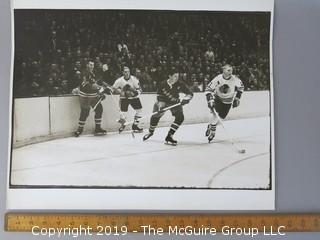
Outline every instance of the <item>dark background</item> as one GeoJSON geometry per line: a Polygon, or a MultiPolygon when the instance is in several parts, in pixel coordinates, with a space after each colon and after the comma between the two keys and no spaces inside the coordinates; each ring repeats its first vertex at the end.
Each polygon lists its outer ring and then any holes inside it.
{"type": "MultiPolygon", "coordinates": [[[[319,45],[320,33],[319,23],[320,19],[320,2],[316,0],[275,0],[274,33],[274,49],[273,53],[274,65],[275,134],[276,170],[276,212],[282,213],[291,212],[320,212],[320,176],[319,172],[320,166],[319,137],[320,133],[319,93],[320,85],[319,71],[320,63],[320,49],[319,45]]],[[[1,111],[0,122],[0,159],[1,163],[0,186],[1,193],[0,204],[1,213],[0,220],[0,238],[13,240],[36,239],[49,239],[38,237],[32,237],[30,233],[7,233],[3,231],[5,209],[7,170],[8,138],[9,130],[10,57],[11,53],[10,44],[11,39],[10,28],[10,12],[8,0],[2,0],[0,4],[0,93],[0,107],[1,111]]],[[[256,239],[320,240],[320,233],[291,233],[284,237],[257,237],[256,239]]],[[[146,237],[136,234],[122,239],[212,239],[212,237],[146,237]]],[[[213,239],[253,239],[244,237],[226,237],[218,236],[213,239]]],[[[60,239],[75,239],[70,236],[60,239]]],[[[119,239],[116,237],[111,237],[107,239],[119,239]]],[[[91,239],[85,237],[76,239],[91,239]]]]}
{"type": "Polygon", "coordinates": [[[221,73],[222,66],[229,64],[234,67],[233,71],[244,83],[245,91],[256,90],[269,90],[270,77],[269,58],[270,22],[270,12],[230,12],[196,11],[90,10],[48,10],[14,9],[15,34],[14,97],[26,97],[51,96],[70,94],[72,89],[79,86],[82,80],[81,76],[89,60],[94,62],[96,79],[112,85],[117,78],[121,76],[123,67],[127,66],[131,69],[131,73],[139,79],[143,92],[155,92],[159,83],[168,78],[169,72],[173,67],[180,72],[180,80],[184,82],[195,92],[204,91],[208,83],[216,76],[221,73]],[[104,71],[103,65],[109,66],[104,71]]]}

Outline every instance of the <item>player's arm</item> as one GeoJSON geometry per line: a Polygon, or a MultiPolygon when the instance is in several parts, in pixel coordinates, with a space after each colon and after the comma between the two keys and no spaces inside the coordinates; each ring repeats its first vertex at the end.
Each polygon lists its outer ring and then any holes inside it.
{"type": "Polygon", "coordinates": [[[100,97],[103,102],[104,98],[105,100],[106,98],[105,94],[106,90],[103,86],[99,86],[101,87],[98,89],[99,98],[100,97]]]}
{"type": "Polygon", "coordinates": [[[96,91],[96,92],[99,96],[102,99],[100,100],[104,100],[106,97],[104,93],[105,93],[105,89],[104,86],[103,86],[100,84],[96,83],[92,83],[91,86],[92,90],[96,91]]]}
{"type": "Polygon", "coordinates": [[[82,74],[82,80],[81,85],[82,87],[86,86],[89,82],[87,74],[82,74]]]}
{"type": "Polygon", "coordinates": [[[216,76],[207,86],[205,90],[205,94],[208,105],[209,108],[211,109],[215,107],[214,94],[214,93],[216,90],[217,84],[218,86],[218,80],[216,76]]]}
{"type": "Polygon", "coordinates": [[[112,94],[114,90],[113,88],[114,87],[109,84],[103,81],[101,81],[100,84],[104,89],[104,93],[108,93],[106,94],[111,93],[112,94]]]}
{"type": "Polygon", "coordinates": [[[134,88],[133,90],[136,96],[140,95],[142,93],[142,89],[139,81],[135,76],[134,79],[134,88]]]}
{"type": "Polygon", "coordinates": [[[114,83],[112,87],[111,88],[113,93],[118,94],[122,93],[121,92],[121,86],[120,79],[117,79],[114,83]]]}
{"type": "Polygon", "coordinates": [[[244,86],[242,82],[239,78],[236,78],[236,82],[235,89],[236,94],[232,105],[234,108],[239,106],[240,104],[240,99],[244,90],[244,86]]]}
{"type": "Polygon", "coordinates": [[[184,105],[189,103],[193,97],[193,92],[186,86],[187,85],[183,83],[182,85],[181,83],[181,92],[185,94],[185,95],[181,101],[181,104],[184,105]]]}

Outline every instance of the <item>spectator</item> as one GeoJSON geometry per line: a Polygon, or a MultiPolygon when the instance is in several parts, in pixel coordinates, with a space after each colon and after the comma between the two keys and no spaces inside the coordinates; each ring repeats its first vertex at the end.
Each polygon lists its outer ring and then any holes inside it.
{"type": "Polygon", "coordinates": [[[234,65],[235,73],[242,79],[247,90],[261,90],[269,88],[269,30],[268,19],[265,15],[241,13],[229,15],[213,14],[203,16],[190,12],[173,15],[169,12],[145,12],[143,15],[117,11],[100,14],[93,12],[75,11],[72,15],[62,10],[56,12],[44,10],[16,18],[16,47],[14,85],[14,96],[54,95],[75,87],[80,83],[79,77],[83,71],[83,67],[88,60],[93,60],[95,64],[97,77],[110,84],[121,74],[121,70],[124,65],[128,65],[133,69],[137,69],[144,92],[155,91],[158,83],[168,77],[168,69],[175,66],[181,73],[181,80],[193,88],[196,82],[203,87],[215,76],[220,74],[222,65],[229,63],[234,65]]]}
{"type": "Polygon", "coordinates": [[[205,59],[213,63],[214,63],[214,54],[213,49],[210,45],[208,49],[205,53],[205,59]]]}
{"type": "Polygon", "coordinates": [[[70,88],[69,83],[67,79],[63,79],[61,82],[61,86],[58,90],[58,93],[59,95],[70,94],[72,90],[72,88],[70,88]]]}
{"type": "Polygon", "coordinates": [[[191,91],[194,92],[199,92],[203,91],[203,87],[201,86],[200,85],[197,81],[195,82],[194,82],[191,88],[191,91]]]}

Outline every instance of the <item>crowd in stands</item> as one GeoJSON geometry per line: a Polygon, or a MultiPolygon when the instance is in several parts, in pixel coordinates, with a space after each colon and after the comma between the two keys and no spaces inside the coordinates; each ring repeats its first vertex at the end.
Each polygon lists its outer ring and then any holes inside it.
{"type": "Polygon", "coordinates": [[[270,17],[268,13],[242,13],[151,11],[101,11],[49,10],[15,10],[15,53],[14,76],[14,97],[52,96],[70,94],[73,88],[77,87],[81,81],[81,75],[89,59],[95,62],[95,71],[97,79],[112,84],[120,76],[123,66],[129,66],[132,74],[139,79],[144,92],[155,92],[159,82],[168,78],[167,69],[174,67],[181,71],[181,80],[187,83],[194,92],[204,91],[207,84],[217,75],[221,72],[221,67],[227,63],[234,66],[234,74],[238,75],[245,85],[245,90],[269,90],[269,21],[270,17]]]}

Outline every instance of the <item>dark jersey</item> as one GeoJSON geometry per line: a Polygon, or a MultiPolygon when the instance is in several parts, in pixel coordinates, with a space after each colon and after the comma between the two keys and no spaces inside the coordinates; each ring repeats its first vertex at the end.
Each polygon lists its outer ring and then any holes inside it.
{"type": "Polygon", "coordinates": [[[82,75],[82,81],[80,85],[80,96],[87,97],[95,97],[99,95],[98,92],[100,88],[101,87],[97,84],[95,74],[91,72],[87,71],[85,71],[82,75]]]}
{"type": "Polygon", "coordinates": [[[162,101],[168,103],[176,103],[180,102],[179,95],[179,93],[183,93],[190,97],[190,99],[192,98],[193,94],[191,90],[186,86],[186,84],[180,81],[178,81],[174,84],[173,85],[169,85],[167,79],[159,84],[157,92],[157,97],[158,101],[162,101]]]}

